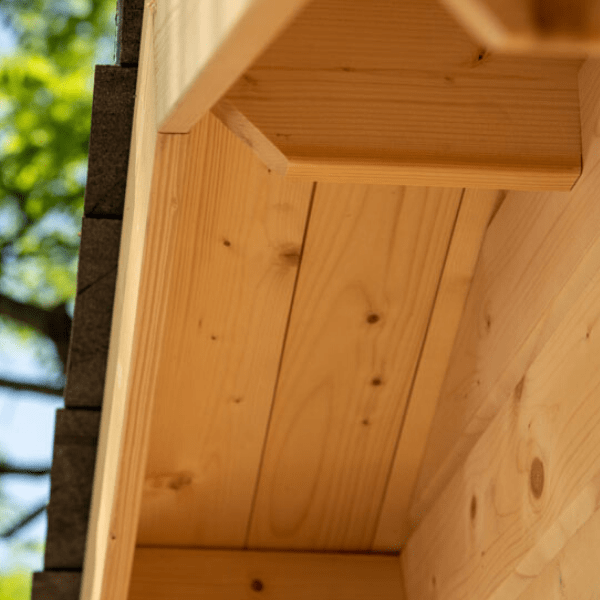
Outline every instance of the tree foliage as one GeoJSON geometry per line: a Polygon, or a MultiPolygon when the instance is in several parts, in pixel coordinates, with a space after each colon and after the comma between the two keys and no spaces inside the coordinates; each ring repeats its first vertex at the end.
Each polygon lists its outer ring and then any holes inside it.
{"type": "MultiPolygon", "coordinates": [[[[24,345],[37,350],[55,373],[61,375],[64,369],[76,286],[76,275],[90,130],[94,63],[113,62],[116,0],[1,0],[0,21],[15,34],[16,44],[14,51],[0,56],[0,256],[0,336],[19,335],[24,345]]],[[[23,600],[30,597],[31,575],[26,571],[3,572],[0,564],[0,599],[23,600]]],[[[18,391],[38,391],[48,394],[61,393],[55,377],[46,385],[39,382],[15,382],[3,376],[0,385],[18,391]]],[[[0,460],[0,476],[47,476],[48,466],[14,466],[0,460]]],[[[16,516],[0,486],[0,517],[11,514],[10,523],[16,526],[39,513],[44,507],[36,506],[16,516]]],[[[42,552],[40,543],[19,541],[22,551],[42,552]]],[[[6,520],[1,527],[11,533],[6,520]]]]}
{"type": "Polygon", "coordinates": [[[0,6],[0,19],[15,32],[18,42],[18,51],[0,59],[0,222],[0,309],[4,327],[18,328],[24,337],[32,335],[32,329],[54,341],[60,361],[64,364],[70,328],[70,311],[75,291],[77,257],[86,172],[91,113],[93,66],[100,55],[113,45],[115,1],[71,0],[3,0],[0,6]]]}

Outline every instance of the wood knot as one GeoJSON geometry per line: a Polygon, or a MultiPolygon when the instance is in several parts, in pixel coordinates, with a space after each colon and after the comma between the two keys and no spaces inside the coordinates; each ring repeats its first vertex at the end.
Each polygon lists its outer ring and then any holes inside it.
{"type": "Polygon", "coordinates": [[[301,250],[296,246],[286,246],[281,249],[279,253],[279,257],[283,264],[287,266],[293,267],[297,267],[299,265],[301,256],[301,250]]]}
{"type": "Polygon", "coordinates": [[[251,583],[251,589],[254,591],[259,592],[263,590],[264,586],[263,582],[259,579],[253,579],[251,583]]]}
{"type": "Polygon", "coordinates": [[[380,319],[380,317],[379,315],[374,313],[370,313],[367,317],[367,319],[366,319],[369,324],[373,324],[377,323],[380,319]]]}
{"type": "Polygon", "coordinates": [[[530,474],[530,484],[532,492],[535,498],[538,499],[541,497],[543,491],[544,485],[544,467],[542,461],[537,457],[535,457],[532,462],[530,474]]]}
{"type": "Polygon", "coordinates": [[[470,509],[470,514],[471,520],[475,520],[477,512],[477,500],[475,495],[473,495],[471,500],[470,509]]]}
{"type": "Polygon", "coordinates": [[[371,381],[371,385],[376,386],[380,386],[382,383],[382,381],[380,377],[374,377],[371,381]]]}

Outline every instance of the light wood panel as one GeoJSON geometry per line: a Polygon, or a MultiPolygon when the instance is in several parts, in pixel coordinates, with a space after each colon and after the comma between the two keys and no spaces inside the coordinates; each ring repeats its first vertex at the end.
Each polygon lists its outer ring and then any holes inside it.
{"type": "Polygon", "coordinates": [[[600,53],[600,2],[596,0],[547,0],[540,2],[533,0],[441,0],[464,26],[478,39],[483,43],[504,52],[512,52],[558,56],[564,55],[587,56],[590,52],[596,54],[600,53]]]}
{"type": "Polygon", "coordinates": [[[271,166],[289,175],[321,181],[343,181],[391,184],[523,189],[571,189],[581,170],[579,106],[577,83],[578,60],[548,60],[490,55],[485,49],[473,42],[435,0],[314,0],[226,94],[228,105],[218,109],[221,118],[271,166]],[[282,153],[288,164],[279,160],[282,153]]]}
{"type": "MultiPolygon", "coordinates": [[[[126,596],[134,550],[139,494],[135,486],[139,479],[129,482],[124,472],[143,456],[144,442],[135,436],[144,437],[143,423],[134,420],[129,410],[130,403],[140,402],[141,395],[131,396],[132,380],[140,364],[136,364],[132,353],[137,347],[140,328],[149,323],[136,320],[141,302],[147,308],[151,298],[143,296],[153,288],[148,276],[147,259],[143,276],[142,267],[147,245],[157,241],[156,227],[149,224],[151,188],[154,164],[160,165],[170,153],[177,157],[179,147],[157,143],[154,65],[153,56],[152,14],[145,10],[141,35],[140,64],[137,77],[136,100],[133,123],[114,307],[93,492],[83,569],[81,600],[123,600],[126,596]]],[[[157,269],[164,277],[163,265],[157,265],[157,269]]],[[[167,174],[162,173],[162,182],[167,174]]]]}
{"type": "Polygon", "coordinates": [[[559,552],[566,542],[600,507],[600,360],[600,339],[597,328],[600,317],[600,239],[557,299],[557,313],[567,306],[557,327],[527,371],[519,393],[504,405],[411,538],[402,556],[409,597],[454,599],[471,598],[506,600],[517,597],[559,552]]]}
{"type": "Polygon", "coordinates": [[[598,574],[598,566],[600,562],[600,511],[596,511],[593,516],[589,519],[565,545],[559,554],[527,588],[517,599],[522,600],[580,600],[588,598],[594,599],[600,597],[600,578],[598,574]]]}
{"type": "Polygon", "coordinates": [[[155,404],[138,537],[139,544],[241,547],[244,543],[298,266],[313,184],[306,182],[290,182],[271,172],[228,130],[211,114],[191,132],[182,173],[181,192],[170,200],[176,225],[171,236],[177,241],[169,266],[173,278],[171,287],[165,288],[165,337],[156,371],[155,404]]]}
{"type": "Polygon", "coordinates": [[[413,519],[424,513],[445,486],[504,402],[521,391],[526,371],[558,324],[561,318],[549,318],[552,311],[558,310],[557,297],[592,245],[597,241],[600,228],[600,205],[596,199],[600,183],[600,138],[597,124],[600,117],[600,63],[589,61],[581,71],[584,147],[584,173],[572,193],[532,194],[509,192],[487,233],[431,431],[411,510],[413,519]]]}
{"type": "Polygon", "coordinates": [[[384,556],[317,554],[233,551],[216,551],[183,549],[137,548],[134,564],[130,600],[163,600],[174,598],[181,600],[248,600],[259,597],[268,600],[363,600],[370,597],[379,600],[403,600],[404,596],[401,585],[399,564],[397,556],[384,556]]]}
{"type": "Polygon", "coordinates": [[[166,133],[186,133],[210,109],[307,2],[306,0],[193,0],[149,0],[147,9],[156,14],[155,31],[155,52],[157,87],[157,112],[160,131],[166,133]]]}
{"type": "Polygon", "coordinates": [[[462,190],[327,184],[318,184],[315,196],[262,466],[249,537],[249,547],[344,550],[370,549],[404,410],[459,206],[462,190]]]}
{"type": "Polygon", "coordinates": [[[409,506],[421,463],[429,431],[447,368],[482,242],[490,220],[503,201],[506,192],[466,190],[462,200],[430,321],[403,423],[401,437],[397,447],[373,546],[377,550],[397,550],[406,541],[412,525],[408,518],[409,506]]]}
{"type": "MultiPolygon", "coordinates": [[[[402,553],[409,594],[421,598],[481,598],[503,600],[527,595],[527,587],[555,558],[570,538],[596,513],[600,500],[600,406],[597,401],[600,385],[600,346],[596,326],[600,313],[600,215],[595,208],[600,176],[598,157],[600,104],[600,63],[587,62],[581,73],[585,139],[588,150],[582,178],[569,197],[520,195],[523,203],[546,199],[545,205],[538,205],[538,221],[551,220],[544,236],[537,235],[525,210],[523,222],[503,231],[505,260],[513,265],[514,277],[503,282],[513,293],[506,301],[512,303],[513,316],[500,325],[493,325],[490,333],[499,339],[504,328],[519,336],[510,345],[515,356],[514,365],[502,357],[504,349],[496,357],[506,365],[496,375],[502,385],[495,396],[481,398],[487,408],[481,419],[463,420],[460,440],[466,440],[465,458],[453,472],[448,485],[431,496],[431,506],[402,553]],[[537,297],[545,296],[544,302],[536,306],[538,313],[527,313],[529,305],[516,303],[514,298],[525,299],[528,295],[538,303],[537,297]],[[531,247],[519,241],[521,226],[530,227],[531,247]],[[562,201],[559,219],[543,208],[562,201]],[[522,321],[532,322],[528,334],[523,335],[522,321]],[[516,382],[501,394],[509,375],[516,382]],[[521,272],[513,256],[516,252],[524,266],[521,272]],[[559,290],[546,289],[548,278],[559,290]],[[543,266],[552,257],[553,267],[543,266]],[[562,255],[573,252],[565,263],[562,255]]],[[[509,195],[492,223],[489,234],[511,207],[509,195]]],[[[489,309],[489,302],[479,300],[484,316],[489,309]]],[[[439,441],[430,437],[430,446],[439,441]]],[[[486,276],[495,277],[493,268],[486,276]]]]}

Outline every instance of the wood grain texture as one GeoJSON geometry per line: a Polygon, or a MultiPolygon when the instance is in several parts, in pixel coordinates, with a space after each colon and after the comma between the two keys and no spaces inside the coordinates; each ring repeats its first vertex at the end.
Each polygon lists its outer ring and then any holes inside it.
{"type": "Polygon", "coordinates": [[[600,564],[600,511],[596,511],[593,516],[589,519],[565,545],[558,555],[549,564],[533,581],[522,594],[518,596],[518,600],[579,600],[589,598],[593,599],[600,596],[600,578],[598,574],[598,564],[600,564]]]}
{"type": "MultiPolygon", "coordinates": [[[[132,381],[135,361],[132,354],[136,335],[143,324],[136,322],[139,301],[153,289],[148,285],[147,274],[142,279],[142,263],[148,240],[157,235],[147,230],[157,134],[155,104],[155,86],[152,44],[152,12],[145,11],[143,23],[135,106],[129,160],[113,318],[105,383],[102,415],[81,587],[81,600],[125,600],[134,548],[139,506],[136,484],[141,488],[141,483],[134,479],[129,483],[127,467],[135,466],[144,456],[144,446],[136,446],[136,433],[144,434],[144,419],[136,421],[128,411],[132,398],[132,381]]],[[[137,395],[138,409],[146,407],[137,395]]]]}
{"type": "Polygon", "coordinates": [[[597,242],[600,225],[600,206],[597,200],[597,190],[600,185],[600,138],[598,124],[600,116],[600,63],[589,61],[581,71],[584,146],[586,150],[583,175],[571,194],[553,193],[532,194],[509,192],[487,233],[436,412],[411,508],[411,517],[415,519],[427,511],[504,402],[519,392],[524,374],[560,321],[549,316],[556,306],[558,296],[591,247],[597,242]]]}
{"type": "Polygon", "coordinates": [[[262,465],[249,539],[249,547],[326,550],[365,550],[370,549],[408,394],[435,296],[461,196],[462,190],[326,184],[318,184],[316,191],[262,465]]]}
{"type": "Polygon", "coordinates": [[[556,56],[568,55],[586,57],[591,53],[597,56],[600,52],[600,2],[596,0],[546,0],[542,2],[535,0],[442,0],[442,2],[470,32],[483,43],[500,51],[524,54],[556,56]]]}
{"type": "Polygon", "coordinates": [[[403,600],[398,557],[392,556],[346,555],[280,552],[218,551],[183,549],[137,548],[129,600],[161,600],[174,597],[180,600],[251,600],[259,597],[268,600],[311,600],[316,599],[339,600],[363,600],[368,597],[383,600],[403,600]]]}
{"type": "Polygon", "coordinates": [[[308,182],[289,182],[269,170],[221,123],[211,115],[191,131],[179,194],[172,199],[176,231],[169,234],[175,245],[169,268],[174,281],[165,291],[165,336],[156,373],[155,405],[138,538],[138,544],[241,547],[245,539],[300,257],[313,185],[308,182]]]}
{"type": "Polygon", "coordinates": [[[186,133],[211,108],[308,1],[306,0],[186,0],[162,0],[149,8],[156,13],[155,34],[155,51],[157,86],[157,112],[160,131],[164,133],[186,133]]]}
{"type": "Polygon", "coordinates": [[[598,240],[558,298],[554,315],[561,322],[527,370],[520,390],[501,409],[410,539],[402,555],[409,597],[446,599],[483,598],[490,600],[509,600],[524,592],[534,577],[538,576],[582,525],[600,508],[600,378],[600,338],[596,327],[600,319],[600,244],[598,240]]]}
{"type": "Polygon", "coordinates": [[[435,410],[472,279],[481,245],[490,220],[504,198],[505,192],[466,190],[462,200],[430,321],[403,423],[401,436],[397,447],[373,546],[377,550],[398,550],[406,540],[414,524],[408,520],[410,502],[418,474],[435,410]]]}
{"type": "Polygon", "coordinates": [[[296,19],[226,94],[226,99],[261,134],[256,137],[240,118],[229,125],[273,168],[283,168],[288,175],[320,181],[520,189],[570,189],[581,172],[580,124],[577,73],[581,60],[550,60],[496,56],[474,43],[435,0],[315,0],[296,19]],[[280,152],[289,160],[287,165],[272,159],[280,152]],[[264,142],[265,136],[275,148],[268,149],[264,142]]]}

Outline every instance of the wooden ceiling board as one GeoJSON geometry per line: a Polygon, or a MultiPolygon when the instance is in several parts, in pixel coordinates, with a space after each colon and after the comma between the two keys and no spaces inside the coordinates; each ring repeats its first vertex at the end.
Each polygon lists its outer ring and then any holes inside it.
{"type": "Polygon", "coordinates": [[[379,550],[398,550],[405,542],[414,524],[408,518],[410,504],[425,450],[429,432],[450,359],[482,243],[491,219],[504,200],[506,192],[490,190],[465,190],[444,267],[432,314],[412,388],[392,469],[372,548],[379,550]]]}
{"type": "Polygon", "coordinates": [[[177,194],[160,198],[171,207],[174,223],[168,242],[174,248],[169,267],[172,277],[170,286],[165,287],[165,335],[156,376],[155,406],[138,536],[139,544],[214,546],[240,547],[244,542],[299,261],[313,185],[307,182],[290,182],[271,172],[226,128],[210,114],[186,136],[188,147],[177,194]]]}
{"type": "Polygon", "coordinates": [[[577,75],[582,60],[553,60],[493,55],[470,38],[436,0],[314,0],[225,95],[231,110],[220,110],[227,123],[272,166],[288,174],[316,180],[515,189],[570,189],[581,172],[580,120],[577,75]],[[243,114],[253,127],[245,126],[235,112],[243,114]],[[264,137],[276,148],[267,152],[264,137]],[[288,165],[281,165],[280,153],[288,158],[288,165]],[[253,135],[252,127],[262,135],[253,135]]]}
{"type": "Polygon", "coordinates": [[[370,550],[411,384],[425,334],[463,190],[339,184],[317,184],[262,466],[248,542],[249,547],[325,550],[370,550]]]}

